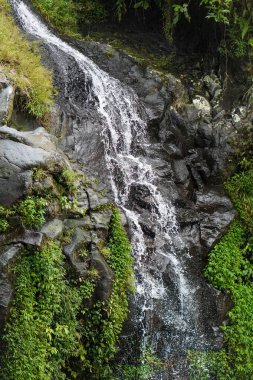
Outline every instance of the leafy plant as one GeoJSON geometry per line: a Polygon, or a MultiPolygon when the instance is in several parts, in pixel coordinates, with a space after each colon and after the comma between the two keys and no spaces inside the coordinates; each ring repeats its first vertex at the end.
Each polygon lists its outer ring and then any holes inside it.
{"type": "Polygon", "coordinates": [[[78,37],[77,26],[77,16],[76,12],[75,3],[71,0],[31,0],[36,7],[42,14],[49,23],[57,28],[61,32],[68,35],[78,37]]]}
{"type": "MultiPolygon", "coordinates": [[[[82,327],[82,335],[83,343],[87,351],[84,367],[89,369],[91,379],[111,379],[112,373],[112,365],[110,365],[117,349],[117,344],[124,320],[126,319],[128,312],[128,294],[133,291],[133,261],[131,255],[131,248],[127,237],[121,222],[120,212],[115,208],[109,228],[109,239],[107,247],[110,251],[110,255],[106,256],[109,266],[114,270],[115,276],[112,293],[108,300],[95,302],[91,308],[83,309],[84,321],[82,327]]],[[[89,292],[93,287],[92,283],[84,283],[85,288],[85,292],[89,292]]]]}
{"type": "Polygon", "coordinates": [[[15,276],[15,294],[10,313],[10,318],[5,331],[4,340],[6,348],[2,358],[1,379],[6,380],[16,379],[23,380],[41,379],[46,380],[54,379],[61,380],[67,378],[62,370],[66,365],[69,358],[78,353],[79,347],[77,329],[77,313],[81,300],[77,290],[72,287],[64,278],[65,274],[62,251],[58,243],[49,241],[44,244],[41,251],[26,253],[12,270],[15,276]]]}
{"type": "Polygon", "coordinates": [[[9,228],[9,224],[7,220],[6,219],[6,218],[8,214],[8,210],[1,206],[0,207],[0,233],[4,232],[9,228]]]}
{"type": "Polygon", "coordinates": [[[224,324],[221,328],[223,332],[227,347],[227,360],[230,370],[229,374],[220,377],[220,371],[217,378],[226,379],[251,379],[253,374],[253,280],[252,274],[253,265],[252,259],[253,255],[253,226],[252,222],[253,208],[252,175],[252,161],[247,161],[247,166],[245,162],[241,166],[243,169],[229,179],[226,185],[227,189],[234,204],[240,215],[240,220],[236,220],[231,226],[228,232],[214,248],[209,255],[209,263],[205,271],[206,276],[214,286],[220,289],[225,290],[229,293],[233,302],[233,308],[228,314],[229,320],[229,324],[224,324]]]}
{"type": "Polygon", "coordinates": [[[174,27],[178,22],[182,15],[183,16],[184,16],[187,21],[190,22],[191,18],[191,17],[188,10],[189,4],[190,3],[186,3],[182,4],[175,4],[172,6],[174,13],[173,22],[172,22],[174,27]]]}
{"type": "Polygon", "coordinates": [[[0,233],[5,232],[9,227],[9,223],[5,220],[1,218],[0,219],[0,233]]]}
{"type": "Polygon", "coordinates": [[[189,364],[189,368],[190,380],[209,380],[213,379],[222,380],[234,380],[233,372],[230,367],[228,361],[228,355],[225,350],[218,351],[214,352],[214,351],[205,352],[189,350],[187,355],[187,359],[189,364]]]}
{"type": "Polygon", "coordinates": [[[20,215],[22,221],[27,227],[36,228],[40,228],[45,221],[46,207],[46,200],[42,198],[38,198],[34,196],[28,196],[24,201],[20,202],[17,209],[20,215]]]}

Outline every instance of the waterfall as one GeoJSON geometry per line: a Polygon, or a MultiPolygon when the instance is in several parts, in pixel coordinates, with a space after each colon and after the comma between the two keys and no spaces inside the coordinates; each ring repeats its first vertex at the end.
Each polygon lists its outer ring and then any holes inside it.
{"type": "Polygon", "coordinates": [[[105,159],[110,178],[111,185],[116,203],[125,211],[129,222],[132,239],[132,251],[135,261],[136,285],[137,289],[136,300],[139,310],[137,321],[142,330],[142,347],[150,345],[154,349],[164,341],[163,354],[168,356],[180,347],[181,351],[189,346],[189,342],[195,334],[197,327],[197,310],[193,297],[194,290],[190,285],[185,268],[183,244],[178,229],[175,210],[170,200],[164,198],[158,187],[156,174],[147,156],[142,152],[150,145],[147,134],[147,125],[148,117],[144,107],[133,90],[107,74],[88,58],[55,35],[43,23],[24,2],[12,0],[12,5],[23,30],[34,38],[42,40],[46,45],[56,48],[72,58],[85,75],[86,81],[90,83],[90,91],[86,101],[93,103],[103,122],[103,130],[101,134],[105,149],[105,159]],[[140,220],[141,216],[140,211],[131,206],[131,192],[136,186],[146,190],[149,201],[149,222],[153,227],[152,248],[148,246],[147,239],[140,220]],[[159,314],[163,324],[163,332],[153,328],[152,316],[154,312],[159,314]],[[174,296],[164,282],[163,272],[169,267],[170,278],[174,289],[174,296]]]}

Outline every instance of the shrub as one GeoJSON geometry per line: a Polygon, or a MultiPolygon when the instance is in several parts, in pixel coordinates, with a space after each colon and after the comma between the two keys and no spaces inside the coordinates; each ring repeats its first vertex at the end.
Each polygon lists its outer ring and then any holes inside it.
{"type": "Polygon", "coordinates": [[[42,198],[38,198],[34,196],[29,196],[23,201],[19,203],[18,210],[22,221],[27,227],[36,228],[40,228],[45,221],[46,205],[46,200],[42,198]]]}

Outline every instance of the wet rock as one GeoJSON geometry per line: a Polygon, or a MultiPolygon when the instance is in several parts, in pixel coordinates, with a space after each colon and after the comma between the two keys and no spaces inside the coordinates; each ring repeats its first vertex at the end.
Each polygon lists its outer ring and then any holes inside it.
{"type": "Polygon", "coordinates": [[[131,194],[130,197],[132,204],[132,205],[136,205],[141,208],[148,209],[150,210],[151,206],[151,197],[150,190],[144,185],[133,184],[131,187],[130,194],[131,194]]]}
{"type": "Polygon", "coordinates": [[[89,215],[86,215],[85,217],[77,219],[68,219],[64,220],[64,225],[66,229],[74,229],[77,227],[83,227],[87,230],[89,230],[93,227],[93,223],[92,223],[89,215]]]}
{"type": "Polygon", "coordinates": [[[109,210],[104,210],[100,212],[93,212],[92,215],[92,221],[94,224],[96,230],[104,231],[107,232],[111,218],[112,214],[112,210],[108,209],[109,210]]]}
{"type": "Polygon", "coordinates": [[[0,331],[2,331],[10,303],[11,299],[12,299],[13,289],[10,277],[8,273],[8,266],[12,260],[14,260],[16,256],[20,254],[22,250],[22,244],[17,244],[15,245],[10,245],[6,247],[0,249],[0,331]]]}
{"type": "Polygon", "coordinates": [[[19,234],[11,241],[19,243],[23,243],[27,245],[38,247],[40,247],[42,242],[43,236],[43,234],[42,233],[28,230],[23,230],[22,233],[19,234]]]}
{"type": "Polygon", "coordinates": [[[200,223],[201,238],[201,242],[203,246],[210,249],[217,241],[221,235],[226,232],[229,225],[233,220],[235,216],[235,213],[230,211],[225,212],[219,211],[214,211],[213,213],[200,215],[201,222],[200,223]]]}
{"type": "Polygon", "coordinates": [[[206,100],[203,96],[197,95],[193,101],[193,103],[196,108],[199,112],[199,116],[203,117],[206,116],[211,116],[211,108],[210,104],[207,99],[206,100]]]}
{"type": "MultiPolygon", "coordinates": [[[[121,82],[131,86],[135,91],[144,103],[150,119],[156,119],[161,117],[169,95],[170,87],[165,86],[160,76],[160,74],[149,68],[140,67],[134,58],[121,51],[118,51],[110,47],[109,48],[111,53],[108,60],[108,45],[94,42],[77,43],[78,47],[82,51],[101,67],[102,69],[106,71],[115,78],[119,79],[121,82]]],[[[174,86],[178,89],[180,85],[175,77],[171,76],[169,83],[171,87],[174,86]]]]}
{"type": "Polygon", "coordinates": [[[90,231],[82,229],[78,226],[73,232],[73,234],[71,238],[71,242],[69,244],[65,245],[63,251],[64,253],[70,261],[78,276],[85,277],[87,272],[87,264],[82,257],[83,256],[79,254],[82,249],[85,249],[90,245],[92,241],[91,239],[91,235],[90,231]]]}
{"type": "Polygon", "coordinates": [[[99,280],[95,290],[95,295],[96,299],[101,300],[105,300],[109,298],[111,294],[112,290],[114,277],[115,277],[113,272],[106,262],[102,255],[96,250],[93,250],[91,257],[91,261],[90,263],[92,268],[95,268],[98,272],[99,276],[99,280]]]}
{"type": "Polygon", "coordinates": [[[88,197],[89,207],[92,209],[96,209],[97,207],[101,207],[101,206],[106,204],[109,201],[105,198],[107,197],[102,196],[98,191],[93,189],[89,187],[88,189],[87,187],[87,193],[88,197]]]}
{"type": "Polygon", "coordinates": [[[88,210],[89,206],[90,206],[89,201],[88,195],[87,193],[87,189],[86,191],[78,189],[79,191],[79,193],[77,197],[77,202],[78,208],[82,209],[84,211],[88,210]]]}
{"type": "Polygon", "coordinates": [[[214,146],[215,142],[215,138],[214,138],[212,126],[211,124],[201,123],[200,124],[198,127],[196,137],[196,145],[201,148],[214,146]]]}
{"type": "Polygon", "coordinates": [[[50,139],[50,135],[42,128],[33,132],[19,132],[12,128],[6,127],[0,127],[0,184],[1,188],[0,199],[0,204],[6,205],[10,205],[25,194],[27,193],[32,182],[32,170],[37,167],[41,167],[48,168],[61,165],[63,162],[67,162],[65,159],[63,154],[58,153],[55,145],[50,139]]]}
{"type": "Polygon", "coordinates": [[[62,235],[64,227],[64,224],[62,220],[58,219],[53,219],[53,220],[48,222],[42,227],[41,232],[43,234],[50,238],[55,239],[56,239],[62,235]]]}
{"type": "Polygon", "coordinates": [[[218,98],[221,94],[222,93],[221,84],[218,77],[214,74],[210,74],[212,75],[206,75],[203,79],[203,81],[208,91],[211,98],[218,98]]]}
{"type": "Polygon", "coordinates": [[[176,183],[180,183],[185,185],[186,188],[188,188],[190,179],[190,174],[186,164],[184,160],[174,160],[172,166],[173,169],[176,183]]]}
{"type": "Polygon", "coordinates": [[[8,206],[12,204],[18,199],[28,192],[29,189],[32,184],[32,171],[17,172],[14,167],[8,164],[3,168],[3,161],[0,161],[0,186],[1,190],[0,197],[0,204],[8,206]],[[4,174],[6,171],[6,167],[8,171],[8,175],[4,174]]]}

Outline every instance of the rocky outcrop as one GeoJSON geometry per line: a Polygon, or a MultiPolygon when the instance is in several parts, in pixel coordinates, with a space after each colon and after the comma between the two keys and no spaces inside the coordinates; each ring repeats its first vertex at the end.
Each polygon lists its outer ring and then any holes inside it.
{"type": "MultiPolygon", "coordinates": [[[[141,101],[142,112],[146,111],[148,120],[147,144],[134,147],[140,156],[147,158],[157,179],[156,184],[164,200],[176,208],[177,219],[184,248],[180,247],[180,242],[173,242],[180,253],[190,286],[194,294],[194,301],[198,308],[198,336],[193,332],[189,339],[194,347],[201,347],[200,340],[205,347],[216,348],[221,346],[221,336],[217,328],[224,319],[230,304],[224,295],[216,291],[207,284],[202,273],[207,261],[207,253],[227,229],[235,215],[232,205],[225,192],[223,183],[229,173],[227,159],[232,150],[228,142],[235,135],[236,127],[232,113],[222,108],[222,90],[219,78],[213,73],[200,72],[188,86],[169,73],[163,81],[158,73],[138,65],[135,59],[113,49],[113,53],[108,57],[107,51],[111,47],[91,42],[78,43],[78,48],[91,58],[104,70],[114,77],[133,88],[141,101]]],[[[111,200],[109,177],[104,159],[104,149],[100,137],[103,133],[101,116],[96,111],[96,99],[92,97],[92,85],[70,57],[54,48],[50,48],[49,63],[56,73],[55,79],[59,86],[57,106],[52,114],[52,133],[59,136],[60,145],[64,151],[72,160],[76,160],[105,183],[105,195],[111,200]],[[59,54],[62,59],[59,66],[59,54]]],[[[164,283],[171,295],[171,302],[178,308],[176,277],[170,264],[161,263],[154,254],[154,245],[163,245],[152,222],[149,190],[144,186],[136,185],[132,186],[128,207],[139,214],[139,222],[143,232],[148,252],[147,261],[154,262],[154,266],[160,269],[164,283]]],[[[164,331],[157,345],[161,348],[159,354],[166,357],[165,347],[170,346],[171,332],[166,330],[164,319],[158,307],[149,318],[156,322],[156,331],[164,331]]],[[[184,332],[176,332],[178,345],[173,347],[175,351],[181,351],[184,332]]],[[[134,315],[131,327],[126,336],[135,334],[136,321],[134,315]]]]}
{"type": "MultiPolygon", "coordinates": [[[[59,179],[64,170],[74,171],[67,157],[57,146],[57,140],[42,127],[29,131],[19,131],[11,127],[3,125],[0,128],[0,205],[10,210],[14,210],[8,218],[9,228],[4,232],[0,233],[0,320],[2,328],[7,316],[13,293],[13,276],[10,272],[10,267],[27,248],[31,250],[39,249],[46,238],[61,240],[64,247],[63,251],[75,277],[87,279],[89,267],[98,271],[96,294],[97,299],[106,299],[111,295],[114,274],[99,251],[99,244],[105,244],[108,236],[108,227],[112,213],[107,207],[108,199],[101,195],[101,189],[79,171],[79,178],[83,178],[83,182],[79,184],[75,201],[72,195],[67,193],[59,179]],[[28,229],[20,219],[16,206],[29,195],[44,196],[48,193],[52,195],[52,201],[47,201],[46,220],[40,230],[28,229]],[[62,209],[60,203],[63,195],[68,208],[62,209]],[[34,173],[39,169],[42,174],[36,177],[34,173]]],[[[10,99],[9,104],[2,105],[7,115],[7,108],[12,107],[10,99]]],[[[0,97],[5,95],[4,89],[0,89],[0,97]]],[[[74,163],[75,169],[78,170],[78,165],[74,163]]]]}
{"type": "Polygon", "coordinates": [[[0,184],[1,188],[0,201],[2,205],[10,206],[12,204],[24,195],[28,193],[32,183],[32,179],[33,169],[37,167],[45,168],[62,167],[64,164],[67,165],[67,161],[61,153],[57,149],[50,135],[42,128],[36,130],[31,132],[19,132],[12,128],[4,126],[0,128],[0,184]]]}

